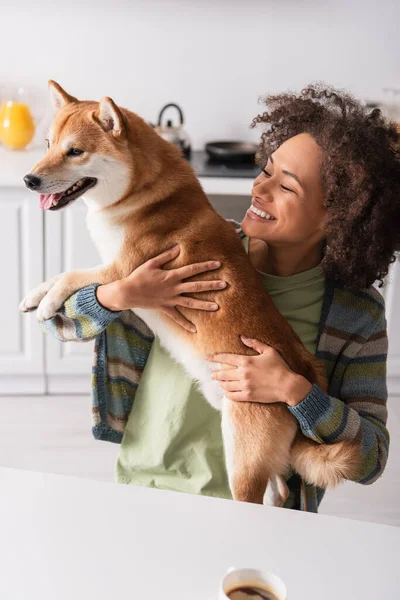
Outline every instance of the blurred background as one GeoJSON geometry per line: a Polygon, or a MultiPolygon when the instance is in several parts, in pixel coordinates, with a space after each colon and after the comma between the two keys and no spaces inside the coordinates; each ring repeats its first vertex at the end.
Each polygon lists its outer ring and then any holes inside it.
{"type": "MultiPolygon", "coordinates": [[[[183,124],[177,107],[168,107],[161,117],[161,132],[186,149],[204,188],[215,208],[224,216],[240,220],[248,206],[252,180],[257,172],[247,158],[252,146],[244,146],[242,160],[234,162],[211,159],[204,149],[212,141],[256,142],[261,132],[248,128],[254,116],[263,110],[259,97],[291,89],[297,91],[310,82],[320,80],[346,90],[400,122],[400,4],[394,0],[303,0],[262,0],[173,0],[53,1],[3,0],[1,5],[0,70],[0,259],[2,278],[0,305],[0,464],[112,480],[117,447],[90,439],[90,398],[91,344],[62,345],[44,336],[32,315],[19,315],[18,303],[27,291],[45,279],[64,270],[95,265],[99,262],[84,225],[84,203],[77,203],[68,211],[50,214],[40,211],[37,199],[24,188],[22,178],[44,153],[44,136],[51,118],[47,98],[47,79],[54,79],[77,98],[98,100],[107,95],[157,126],[163,106],[174,102],[182,110],[183,124]]],[[[394,266],[385,290],[390,344],[389,364],[391,455],[384,477],[371,488],[347,484],[328,495],[322,506],[322,512],[400,525],[400,442],[400,318],[396,308],[400,300],[400,275],[394,266]]]]}
{"type": "Polygon", "coordinates": [[[256,139],[257,134],[249,131],[248,125],[259,110],[258,98],[265,94],[300,88],[311,81],[320,80],[349,90],[362,99],[370,101],[385,101],[384,88],[400,86],[399,69],[399,3],[394,0],[383,0],[379,3],[368,0],[282,0],[278,2],[270,0],[131,0],[72,0],[66,3],[40,0],[33,4],[27,0],[3,0],[1,10],[2,31],[0,39],[2,62],[1,83],[31,84],[44,90],[48,79],[55,79],[72,94],[84,99],[97,99],[110,94],[119,105],[128,107],[150,121],[155,121],[161,107],[168,102],[177,102],[184,110],[187,128],[197,149],[201,149],[209,139],[232,138],[256,139]]]}

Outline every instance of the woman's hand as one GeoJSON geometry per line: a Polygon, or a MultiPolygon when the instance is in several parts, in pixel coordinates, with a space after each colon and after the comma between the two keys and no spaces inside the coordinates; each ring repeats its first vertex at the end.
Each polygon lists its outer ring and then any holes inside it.
{"type": "Polygon", "coordinates": [[[209,361],[220,363],[232,368],[214,371],[212,377],[220,382],[227,398],[234,401],[245,401],[263,403],[270,403],[283,402],[291,406],[295,406],[308,395],[311,390],[312,386],[305,378],[293,372],[277,351],[272,347],[257,340],[249,339],[241,336],[242,343],[260,353],[255,356],[232,354],[218,354],[208,357],[209,361]]]}
{"type": "Polygon", "coordinates": [[[221,290],[226,287],[226,282],[218,279],[214,280],[183,282],[184,279],[219,268],[222,264],[217,261],[211,261],[193,264],[169,270],[161,268],[167,263],[177,257],[180,251],[178,244],[163,253],[147,261],[135,270],[127,277],[119,281],[99,286],[97,290],[97,299],[102,305],[111,310],[124,310],[136,307],[159,310],[165,313],[185,329],[192,332],[196,332],[195,326],[183,316],[176,307],[181,306],[199,310],[212,311],[218,310],[218,304],[189,297],[182,294],[221,290]]]}

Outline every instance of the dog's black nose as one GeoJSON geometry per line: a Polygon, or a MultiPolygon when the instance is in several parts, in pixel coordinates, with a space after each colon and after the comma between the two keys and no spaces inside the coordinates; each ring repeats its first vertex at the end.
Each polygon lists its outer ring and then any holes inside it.
{"type": "Polygon", "coordinates": [[[27,187],[32,190],[36,190],[41,184],[41,179],[38,177],[34,175],[28,174],[23,179],[27,187]]]}

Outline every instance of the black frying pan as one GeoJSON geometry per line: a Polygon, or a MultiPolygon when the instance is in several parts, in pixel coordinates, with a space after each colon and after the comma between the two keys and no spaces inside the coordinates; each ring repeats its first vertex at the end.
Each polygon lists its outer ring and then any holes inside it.
{"type": "Polygon", "coordinates": [[[208,155],[213,161],[224,162],[254,162],[254,158],[259,146],[255,144],[246,142],[232,141],[218,141],[214,142],[206,143],[205,149],[208,155]]]}

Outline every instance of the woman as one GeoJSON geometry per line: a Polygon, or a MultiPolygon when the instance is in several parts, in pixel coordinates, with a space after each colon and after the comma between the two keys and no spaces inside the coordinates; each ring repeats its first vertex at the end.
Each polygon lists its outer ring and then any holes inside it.
{"type": "MultiPolygon", "coordinates": [[[[265,98],[269,110],[255,119],[252,125],[265,124],[257,157],[262,171],[253,184],[251,205],[244,218],[240,234],[248,252],[276,306],[298,334],[306,347],[325,362],[329,385],[328,394],[301,377],[296,385],[283,357],[260,341],[243,338],[244,343],[258,351],[258,356],[220,355],[209,358],[231,367],[214,373],[231,401],[285,402],[305,435],[323,445],[345,439],[359,442],[362,462],[357,482],[367,484],[376,480],[384,470],[388,453],[386,368],[387,340],[383,297],[371,284],[385,276],[399,246],[400,198],[400,165],[395,148],[400,138],[393,124],[387,123],[376,109],[371,114],[349,95],[311,85],[298,96],[289,93],[265,98]]],[[[81,289],[65,303],[59,314],[44,326],[62,340],[97,338],[93,394],[95,437],[121,442],[116,478],[120,482],[230,498],[220,427],[220,414],[210,407],[180,365],[176,364],[153,337],[147,327],[127,309],[137,307],[161,309],[189,330],[194,330],[179,311],[179,305],[202,310],[216,310],[214,305],[182,295],[200,291],[223,289],[224,281],[184,283],[189,276],[218,268],[218,264],[208,263],[167,271],[161,267],[179,253],[178,246],[144,264],[123,281],[81,289]]],[[[285,507],[316,511],[324,492],[302,482],[294,472],[286,476],[290,494],[285,507]]]]}

